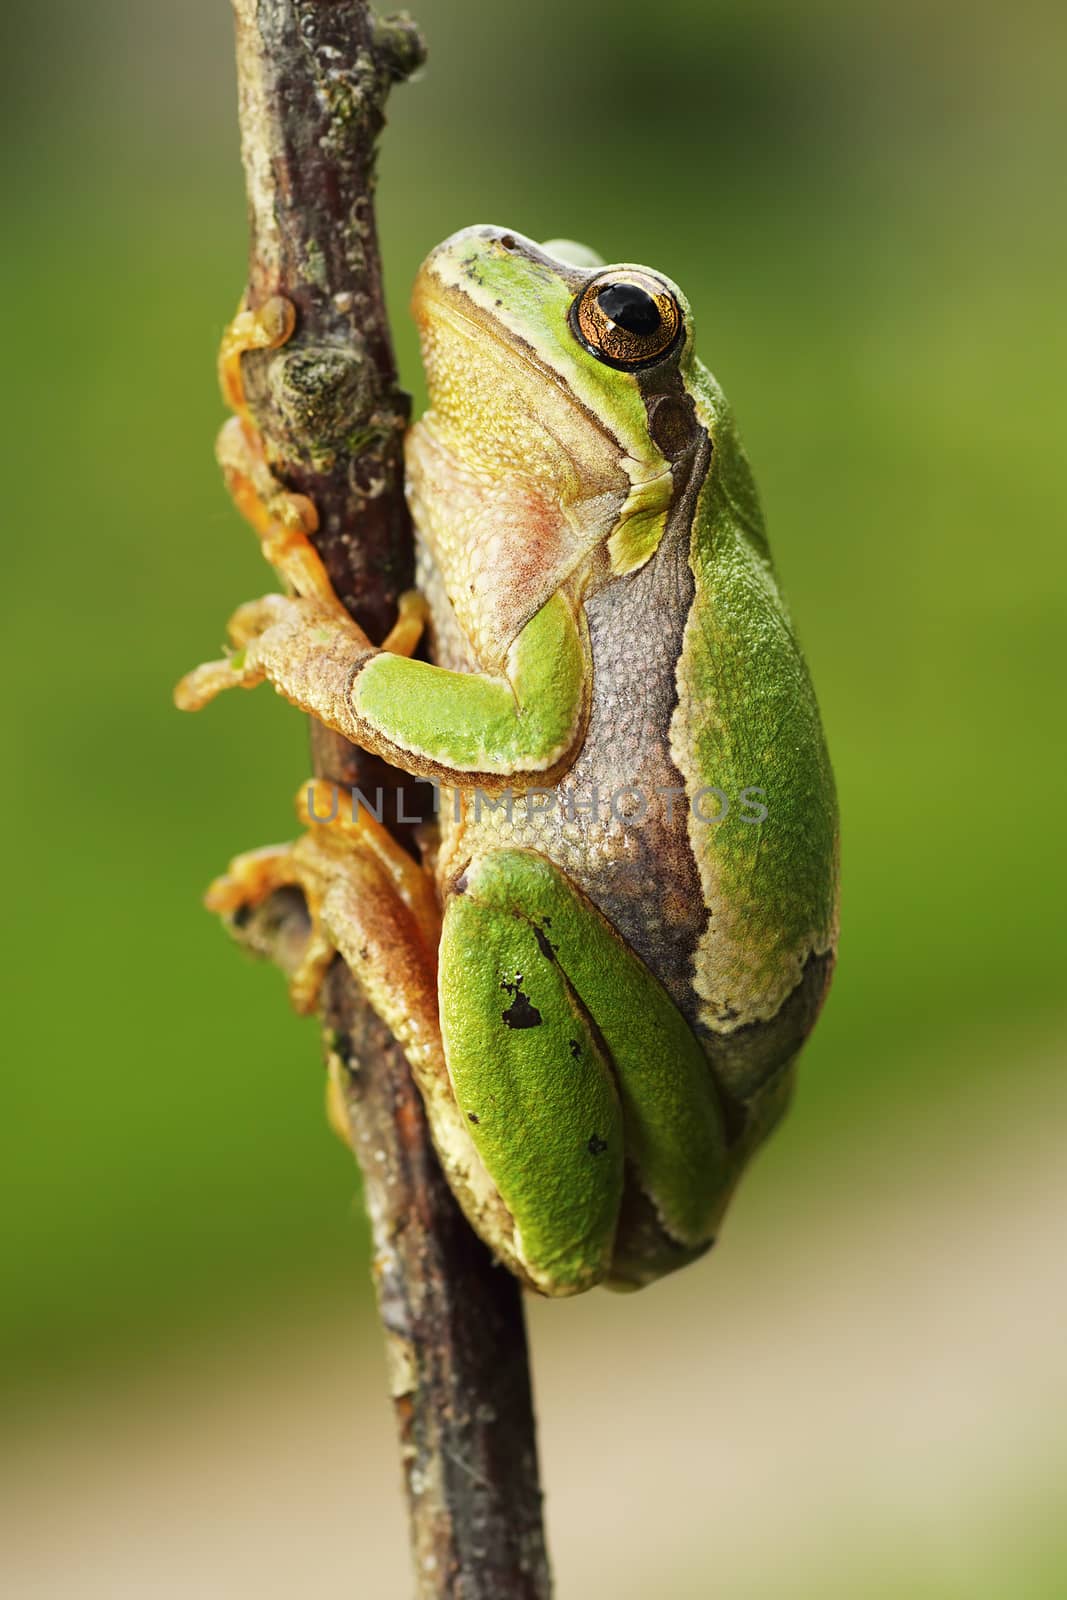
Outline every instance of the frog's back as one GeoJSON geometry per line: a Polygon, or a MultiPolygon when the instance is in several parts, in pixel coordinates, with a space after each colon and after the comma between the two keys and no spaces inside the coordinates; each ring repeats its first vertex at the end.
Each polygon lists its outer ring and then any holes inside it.
{"type": "Polygon", "coordinates": [[[671,750],[691,792],[713,785],[727,795],[731,807],[723,821],[709,826],[692,806],[686,823],[708,917],[692,961],[697,1024],[723,1074],[740,1098],[747,1098],[796,1052],[813,1025],[831,976],[837,932],[837,810],[833,778],[812,685],[771,560],[754,481],[729,408],[710,373],[696,367],[697,410],[713,441],[714,458],[694,512],[689,552],[694,591],[678,665],[677,700],[671,722],[671,750]],[[745,790],[758,790],[754,806],[737,803],[745,790]]]}

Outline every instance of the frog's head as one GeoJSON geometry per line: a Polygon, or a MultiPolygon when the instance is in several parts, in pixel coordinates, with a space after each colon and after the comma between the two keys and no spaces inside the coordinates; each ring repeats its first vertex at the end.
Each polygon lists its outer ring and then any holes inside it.
{"type": "Polygon", "coordinates": [[[431,403],[424,426],[465,478],[485,485],[487,496],[502,483],[525,500],[514,521],[525,525],[525,541],[507,539],[508,510],[497,502],[496,571],[502,558],[532,604],[569,576],[586,557],[595,557],[600,579],[633,571],[651,557],[662,536],[674,491],[672,464],[687,454],[701,431],[683,379],[693,351],[688,302],[665,276],[635,265],[602,266],[591,253],[569,243],[543,246],[503,228],[478,225],[451,236],[428,256],[416,280],[412,307],[419,329],[431,403]],[[529,529],[541,529],[535,575],[529,548],[529,529]]]}

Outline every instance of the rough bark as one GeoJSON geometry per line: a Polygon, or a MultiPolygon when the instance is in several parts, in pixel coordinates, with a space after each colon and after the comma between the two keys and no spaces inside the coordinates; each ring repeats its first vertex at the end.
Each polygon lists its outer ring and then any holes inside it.
{"type": "MultiPolygon", "coordinates": [[[[296,331],[283,349],[243,356],[246,393],[274,472],[287,487],[312,498],[321,521],[314,539],[339,597],[371,637],[382,637],[394,618],[396,597],[412,580],[412,536],[402,491],[402,437],[409,401],[399,388],[384,302],[373,206],[374,155],[388,89],[420,64],[424,47],[408,18],[376,20],[362,0],[234,0],[241,130],[250,219],[249,304],[283,293],[297,308],[296,331]]],[[[441,1175],[430,1144],[422,1104],[398,1047],[338,961],[328,976],[321,1013],[327,1050],[342,1069],[353,1142],[373,1231],[374,1273],[409,1503],[418,1596],[489,1600],[542,1600],[549,1592],[521,1292],[470,1231],[441,1175]]],[[[233,931],[247,946],[290,970],[298,958],[307,920],[299,894],[277,894],[233,931]]],[[[404,777],[316,725],[311,726],[315,773],[351,786],[403,788],[404,777]]],[[[355,1540],[353,1592],[361,1593],[355,1540]]]]}

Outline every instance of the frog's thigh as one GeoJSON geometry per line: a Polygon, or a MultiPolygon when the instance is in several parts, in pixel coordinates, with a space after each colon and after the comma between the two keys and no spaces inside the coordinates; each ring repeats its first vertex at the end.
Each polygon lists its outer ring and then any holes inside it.
{"type": "Polygon", "coordinates": [[[610,1267],[623,1186],[624,1138],[620,1103],[604,1048],[561,968],[543,956],[534,923],[510,910],[514,868],[512,852],[488,855],[469,870],[467,887],[454,893],[445,914],[440,961],[440,1015],[448,1067],[460,1109],[482,1161],[513,1219],[515,1248],[532,1283],[547,1294],[577,1293],[603,1278],[610,1267]]]}
{"type": "MultiPolygon", "coordinates": [[[[517,996],[510,1010],[499,986],[513,976],[503,969],[513,944],[517,954],[511,965],[523,973],[521,995],[539,1008],[542,992],[565,994],[577,1013],[586,1018],[605,1055],[621,1103],[626,1159],[670,1237],[680,1246],[700,1247],[712,1239],[731,1179],[719,1101],[705,1053],[666,991],[609,923],[557,867],[535,851],[501,851],[474,861],[467,873],[466,892],[452,903],[446,921],[453,916],[495,931],[494,940],[463,959],[476,965],[484,1018],[482,1046],[508,1058],[507,1076],[518,1072],[515,1040],[524,1036],[504,1019],[524,1010],[517,996]]],[[[558,1085],[558,1056],[544,1049],[535,1088],[525,1090],[543,1115],[545,1084],[558,1085]]],[[[457,987],[462,988],[464,967],[457,968],[457,987]]],[[[511,1138],[521,1141],[521,1128],[511,1138]]]]}

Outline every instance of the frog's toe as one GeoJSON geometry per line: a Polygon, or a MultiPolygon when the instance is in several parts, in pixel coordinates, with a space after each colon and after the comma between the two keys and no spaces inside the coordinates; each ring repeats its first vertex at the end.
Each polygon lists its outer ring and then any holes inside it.
{"type": "Polygon", "coordinates": [[[204,905],[210,910],[218,914],[231,916],[261,903],[269,894],[293,881],[291,871],[293,845],[266,846],[241,854],[232,860],[226,872],[213,880],[204,897],[204,905]]]}
{"type": "Polygon", "coordinates": [[[198,710],[227,689],[256,687],[268,675],[269,652],[257,648],[264,634],[275,625],[287,623],[298,628],[325,614],[317,602],[304,602],[282,594],[270,594],[239,606],[227,622],[227,634],[234,651],[226,658],[203,663],[182,678],[174,690],[175,703],[181,710],[198,710]]]}
{"type": "Polygon", "coordinates": [[[296,311],[294,304],[282,295],[274,295],[259,307],[250,307],[243,303],[225,331],[219,349],[219,377],[224,399],[235,411],[242,412],[246,406],[240,359],[246,352],[276,348],[286,343],[295,329],[296,311]]]}
{"type": "Polygon", "coordinates": [[[309,922],[308,937],[299,962],[290,973],[289,986],[292,1003],[298,1012],[307,1013],[315,1009],[324,978],[335,953],[335,946],[326,929],[322,915],[323,886],[320,873],[301,856],[299,845],[285,844],[252,850],[233,859],[226,872],[212,882],[204,898],[207,908],[226,919],[233,926],[241,926],[252,912],[278,890],[289,887],[299,888],[305,899],[309,922]]]}
{"type": "Polygon", "coordinates": [[[384,652],[410,657],[417,648],[429,618],[429,605],[422,593],[414,588],[400,594],[397,601],[397,619],[379,647],[384,652]]]}
{"type": "Polygon", "coordinates": [[[201,709],[225,690],[236,687],[252,688],[263,680],[264,672],[254,663],[248,663],[239,655],[203,663],[184,676],[175,687],[173,697],[178,710],[195,711],[201,709]]]}
{"type": "Polygon", "coordinates": [[[244,603],[233,613],[227,624],[227,634],[232,644],[239,649],[243,649],[275,623],[286,620],[292,615],[293,603],[290,597],[279,594],[268,594],[256,600],[244,603]]]}
{"type": "Polygon", "coordinates": [[[230,418],[221,428],[216,443],[216,456],[234,503],[259,536],[264,556],[299,594],[312,594],[337,604],[324,566],[309,538],[320,526],[317,508],[307,496],[287,490],[275,478],[266,459],[261,438],[249,419],[241,415],[230,418]]]}

